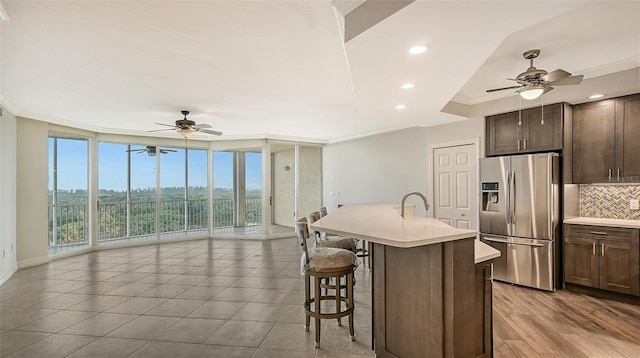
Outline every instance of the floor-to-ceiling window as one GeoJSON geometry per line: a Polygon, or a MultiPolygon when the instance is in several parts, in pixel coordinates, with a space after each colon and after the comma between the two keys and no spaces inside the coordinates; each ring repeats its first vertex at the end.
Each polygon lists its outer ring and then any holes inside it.
{"type": "Polygon", "coordinates": [[[160,233],[169,233],[186,231],[186,208],[187,204],[186,199],[186,183],[187,179],[186,164],[186,149],[168,149],[158,148],[157,152],[160,159],[160,193],[159,227],[160,233]]]}
{"type": "Polygon", "coordinates": [[[50,137],[49,142],[49,234],[48,243],[50,249],[71,248],[85,247],[89,243],[88,210],[88,140],[50,137]]]}
{"type": "Polygon", "coordinates": [[[208,151],[199,149],[189,149],[187,152],[187,213],[187,230],[207,230],[209,213],[208,208],[208,192],[207,188],[208,176],[208,151]]]}
{"type": "Polygon", "coordinates": [[[92,245],[129,241],[154,240],[189,235],[203,235],[268,238],[291,234],[295,213],[294,207],[301,206],[307,211],[320,205],[321,148],[311,146],[309,152],[298,144],[286,143],[271,144],[267,140],[222,143],[225,147],[220,150],[218,144],[206,146],[198,142],[192,150],[173,141],[169,146],[154,145],[129,143],[118,138],[111,142],[98,140],[96,144],[96,178],[97,188],[89,190],[89,155],[94,151],[87,140],[52,138],[50,140],[50,229],[49,242],[52,247],[89,244],[90,233],[96,232],[92,245]],[[297,199],[283,210],[286,220],[277,220],[272,209],[282,195],[297,199]],[[296,154],[286,156],[288,165],[280,165],[272,151],[276,147],[296,154]],[[279,173],[296,174],[303,183],[297,187],[279,173]],[[304,163],[295,162],[299,155],[304,163]],[[89,198],[98,200],[89,205],[89,198]],[[89,222],[93,222],[94,228],[88,228],[89,222]],[[64,173],[69,173],[68,177],[60,177],[64,173]],[[284,190],[274,191],[274,186],[284,190]]]}
{"type": "Polygon", "coordinates": [[[130,168],[129,166],[130,186],[130,236],[155,238],[157,217],[156,216],[156,189],[157,185],[156,168],[156,156],[144,151],[133,152],[133,151],[148,148],[144,146],[137,146],[131,145],[129,154],[130,168]]]}
{"type": "Polygon", "coordinates": [[[208,229],[208,203],[207,180],[207,151],[198,149],[158,148],[160,155],[160,199],[161,205],[160,214],[160,232],[170,234],[183,233],[187,231],[204,231],[208,229]]]}
{"type": "Polygon", "coordinates": [[[254,150],[214,151],[213,179],[214,185],[214,232],[220,233],[251,234],[262,234],[262,214],[262,152],[254,150]]]}
{"type": "Polygon", "coordinates": [[[244,170],[245,174],[244,179],[245,190],[244,194],[245,208],[245,221],[244,225],[249,226],[262,226],[262,152],[244,152],[244,165],[245,163],[244,170]]]}
{"type": "Polygon", "coordinates": [[[130,237],[129,214],[129,153],[130,148],[128,145],[122,144],[100,142],[98,145],[98,181],[99,192],[98,190],[99,210],[98,218],[99,227],[98,242],[102,243],[120,239],[130,237]]]}
{"type": "Polygon", "coordinates": [[[134,145],[100,142],[98,148],[99,161],[98,172],[100,213],[99,218],[99,241],[103,243],[125,240],[151,240],[183,234],[188,231],[197,231],[206,232],[208,228],[207,151],[200,149],[188,149],[165,147],[150,145],[134,145]]]}
{"type": "Polygon", "coordinates": [[[234,153],[226,151],[216,151],[213,155],[213,183],[214,187],[213,194],[214,203],[213,210],[213,222],[214,228],[232,228],[234,225],[234,213],[235,209],[234,200],[234,153]]]}
{"type": "Polygon", "coordinates": [[[98,146],[99,228],[99,243],[104,243],[118,241],[124,239],[150,240],[155,239],[156,227],[156,163],[154,146],[147,146],[100,142],[98,146]]]}

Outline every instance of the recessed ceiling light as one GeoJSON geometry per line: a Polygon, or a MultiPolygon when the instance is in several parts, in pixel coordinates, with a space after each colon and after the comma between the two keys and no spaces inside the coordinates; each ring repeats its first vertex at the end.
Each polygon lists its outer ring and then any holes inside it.
{"type": "Polygon", "coordinates": [[[429,50],[429,46],[425,45],[420,45],[412,47],[409,49],[409,53],[414,54],[421,54],[426,52],[429,50]]]}
{"type": "Polygon", "coordinates": [[[590,99],[595,99],[604,97],[604,94],[595,94],[588,97],[590,99]]]}
{"type": "Polygon", "coordinates": [[[398,104],[400,105],[396,105],[395,108],[397,110],[402,110],[407,108],[407,106],[403,104],[398,104]]]}
{"type": "Polygon", "coordinates": [[[402,84],[401,87],[403,89],[410,89],[415,87],[415,84],[411,83],[404,83],[406,84],[402,84]]]}

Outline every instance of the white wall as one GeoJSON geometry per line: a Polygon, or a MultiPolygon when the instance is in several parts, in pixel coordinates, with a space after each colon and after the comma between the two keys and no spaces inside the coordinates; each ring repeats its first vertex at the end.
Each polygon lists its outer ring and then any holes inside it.
{"type": "Polygon", "coordinates": [[[0,119],[0,169],[0,210],[0,285],[7,281],[17,269],[16,224],[16,168],[17,164],[16,157],[17,133],[17,127],[16,118],[4,107],[0,119]]]}
{"type": "Polygon", "coordinates": [[[48,123],[18,117],[17,123],[17,211],[17,260],[19,268],[48,262],[48,188],[48,123]]]}
{"type": "Polygon", "coordinates": [[[294,149],[277,152],[272,155],[273,179],[273,223],[286,226],[293,226],[294,219],[292,214],[295,210],[295,161],[294,157],[295,153],[294,149]],[[283,168],[286,166],[290,167],[288,171],[283,168]]]}
{"type": "MultiPolygon", "coordinates": [[[[322,205],[322,147],[299,146],[299,153],[299,182],[298,205],[298,217],[302,217],[319,210],[322,205]]],[[[291,226],[296,226],[293,222],[291,226]]]]}
{"type": "Polygon", "coordinates": [[[479,139],[480,148],[478,153],[480,158],[485,157],[485,121],[484,117],[477,117],[475,118],[467,119],[444,125],[426,128],[425,144],[428,146],[434,145],[440,143],[447,143],[461,141],[465,141],[469,139],[479,139]]]}
{"type": "MultiPolygon", "coordinates": [[[[363,203],[399,203],[406,192],[419,191],[426,194],[433,180],[428,177],[432,163],[428,163],[429,158],[428,151],[431,146],[439,143],[452,142],[470,139],[480,139],[480,156],[484,157],[484,118],[480,117],[434,127],[416,127],[378,135],[327,145],[324,150],[324,203],[330,211],[336,208],[338,204],[363,203]]],[[[427,214],[418,197],[408,198],[408,203],[416,204],[416,216],[431,216],[431,209],[427,214]]],[[[430,207],[433,207],[433,198],[428,198],[430,207]]]]}
{"type": "MultiPolygon", "coordinates": [[[[399,203],[403,195],[410,191],[426,192],[426,161],[425,128],[411,128],[393,132],[327,145],[324,150],[324,203],[330,213],[339,204],[368,203],[399,203]]],[[[424,207],[421,212],[424,216],[424,207]]]]}
{"type": "Polygon", "coordinates": [[[321,207],[322,175],[322,148],[300,145],[299,150],[299,168],[295,167],[295,149],[277,152],[273,154],[274,181],[273,185],[274,189],[273,198],[274,211],[273,223],[280,225],[294,227],[297,218],[293,216],[295,209],[295,172],[298,171],[299,182],[298,205],[298,217],[305,216],[321,207]],[[284,166],[289,166],[289,171],[284,170],[284,166]]]}

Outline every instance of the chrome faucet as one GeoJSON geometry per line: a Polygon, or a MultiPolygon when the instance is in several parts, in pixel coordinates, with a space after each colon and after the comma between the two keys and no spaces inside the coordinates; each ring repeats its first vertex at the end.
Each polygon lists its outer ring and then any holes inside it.
{"type": "Polygon", "coordinates": [[[420,192],[414,191],[415,192],[410,192],[404,195],[401,202],[401,216],[404,220],[404,215],[405,203],[406,199],[411,195],[416,195],[421,197],[425,205],[425,210],[429,210],[429,205],[428,205],[426,196],[420,192]]]}

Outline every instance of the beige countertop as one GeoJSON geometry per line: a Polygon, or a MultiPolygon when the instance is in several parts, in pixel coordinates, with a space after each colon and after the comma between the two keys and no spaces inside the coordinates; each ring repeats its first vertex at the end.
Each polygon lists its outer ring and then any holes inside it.
{"type": "Polygon", "coordinates": [[[501,252],[477,239],[475,241],[475,248],[474,252],[475,260],[475,264],[477,264],[501,256],[501,252]]]}
{"type": "Polygon", "coordinates": [[[406,215],[403,220],[397,209],[398,205],[388,204],[365,204],[361,205],[346,205],[334,211],[311,225],[313,229],[337,235],[353,237],[381,244],[397,247],[408,248],[450,241],[472,237],[476,237],[478,231],[454,228],[434,218],[425,218],[406,215]]]}
{"type": "Polygon", "coordinates": [[[570,224],[602,226],[616,227],[633,228],[640,228],[640,220],[633,220],[613,219],[603,218],[581,217],[576,217],[578,218],[566,219],[563,222],[566,224],[570,224]]]}

